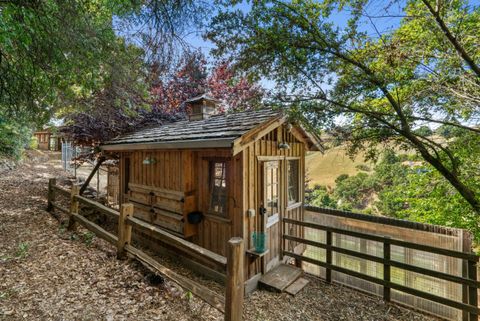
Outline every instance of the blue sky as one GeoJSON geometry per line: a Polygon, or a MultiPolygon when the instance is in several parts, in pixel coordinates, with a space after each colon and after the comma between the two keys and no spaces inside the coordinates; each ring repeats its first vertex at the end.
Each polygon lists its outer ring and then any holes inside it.
{"type": "MultiPolygon", "coordinates": [[[[385,17],[387,18],[375,18],[370,21],[365,21],[361,30],[365,31],[373,37],[377,37],[377,30],[381,33],[387,32],[393,28],[398,27],[401,19],[397,18],[385,17]],[[376,24],[374,29],[374,27],[372,23],[376,24]]],[[[194,49],[198,49],[202,51],[209,61],[213,61],[214,58],[210,56],[210,51],[215,48],[215,44],[202,38],[203,30],[191,30],[188,35],[184,38],[194,49]]],[[[334,11],[328,20],[340,28],[346,27],[349,17],[348,8],[343,11],[334,11]]],[[[385,1],[379,0],[381,1],[371,1],[368,7],[369,14],[373,16],[380,16],[385,15],[385,1]]],[[[389,12],[399,12],[404,4],[404,0],[402,0],[395,6],[390,7],[389,12]]],[[[265,79],[261,81],[261,85],[267,89],[273,88],[275,84],[269,80],[265,79]]],[[[244,3],[237,6],[244,11],[249,11],[249,6],[244,3]]]]}
{"type": "MultiPolygon", "coordinates": [[[[376,36],[376,31],[372,24],[373,23],[379,32],[384,33],[398,26],[400,22],[400,18],[384,17],[386,18],[376,18],[372,19],[372,23],[366,20],[363,26],[363,30],[372,36],[376,36]]],[[[188,36],[184,39],[194,48],[199,49],[207,56],[209,56],[210,50],[216,46],[209,41],[205,41],[201,35],[203,30],[192,30],[188,36]]],[[[338,27],[342,28],[346,27],[349,16],[348,9],[344,11],[335,11],[328,20],[332,22],[338,27]]],[[[387,2],[382,0],[377,1],[371,1],[367,8],[370,15],[375,16],[381,16],[386,14],[385,7],[387,2]]],[[[398,12],[400,11],[405,2],[401,0],[397,4],[390,7],[388,12],[398,12]]],[[[237,6],[243,10],[248,11],[249,6],[244,3],[237,6]]],[[[475,0],[475,2],[480,2],[480,0],[475,0]]]]}

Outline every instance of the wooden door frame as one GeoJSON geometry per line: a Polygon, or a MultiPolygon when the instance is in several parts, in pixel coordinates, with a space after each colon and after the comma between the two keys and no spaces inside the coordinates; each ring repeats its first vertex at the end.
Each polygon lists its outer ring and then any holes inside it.
{"type": "Polygon", "coordinates": [[[282,188],[282,182],[284,182],[284,178],[285,156],[257,156],[257,164],[259,173],[257,185],[259,187],[257,192],[258,198],[258,209],[264,203],[265,193],[265,162],[274,161],[278,162],[278,220],[274,223],[268,225],[268,217],[264,214],[260,219],[261,231],[266,234],[268,229],[275,224],[279,224],[278,227],[279,231],[278,234],[278,245],[279,251],[278,256],[278,260],[272,260],[267,263],[266,256],[262,257],[262,273],[265,273],[282,262],[282,257],[283,243],[281,238],[282,232],[282,222],[283,212],[285,208],[284,203],[284,192],[282,188]],[[269,268],[270,263],[275,266],[269,268]]]}

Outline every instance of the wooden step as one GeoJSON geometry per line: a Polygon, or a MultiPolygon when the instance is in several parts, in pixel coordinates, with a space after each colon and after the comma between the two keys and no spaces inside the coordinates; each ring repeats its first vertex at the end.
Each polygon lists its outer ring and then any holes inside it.
{"type": "Polygon", "coordinates": [[[269,290],[277,292],[282,292],[289,286],[303,275],[303,270],[291,265],[282,264],[267,273],[259,280],[259,284],[263,287],[269,290]]]}
{"type": "Polygon", "coordinates": [[[285,289],[285,292],[294,296],[304,288],[309,282],[310,281],[306,279],[301,277],[295,281],[285,289]]]}

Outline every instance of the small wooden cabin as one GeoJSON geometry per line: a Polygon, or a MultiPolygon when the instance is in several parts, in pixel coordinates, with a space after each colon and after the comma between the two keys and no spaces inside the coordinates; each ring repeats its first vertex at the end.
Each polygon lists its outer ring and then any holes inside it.
{"type": "Polygon", "coordinates": [[[41,150],[45,150],[60,151],[61,149],[61,138],[52,131],[51,128],[46,128],[48,129],[45,129],[34,132],[34,136],[37,140],[37,148],[41,150]]]}
{"type": "MultiPolygon", "coordinates": [[[[119,173],[120,179],[120,203],[131,202],[135,207],[134,216],[159,226],[173,234],[179,236],[221,255],[225,255],[227,242],[233,236],[243,237],[247,249],[254,248],[253,237],[254,232],[266,233],[266,251],[260,254],[251,249],[245,253],[245,280],[256,279],[282,262],[281,218],[285,217],[303,220],[303,212],[305,165],[305,151],[320,149],[319,139],[300,126],[288,122],[287,118],[280,112],[267,109],[215,115],[215,101],[204,95],[189,101],[192,112],[189,119],[138,131],[117,138],[101,146],[105,153],[117,153],[120,157],[119,173]]],[[[303,252],[299,246],[292,251],[303,252]]],[[[299,228],[298,236],[303,233],[299,228]]]]}

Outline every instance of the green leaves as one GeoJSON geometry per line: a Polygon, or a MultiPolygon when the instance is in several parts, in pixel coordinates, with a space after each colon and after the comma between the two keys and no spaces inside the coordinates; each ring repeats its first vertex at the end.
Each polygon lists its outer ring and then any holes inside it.
{"type": "Polygon", "coordinates": [[[99,63],[105,59],[115,38],[111,23],[112,13],[107,14],[99,9],[96,1],[80,2],[69,2],[50,0],[35,2],[6,2],[0,6],[0,110],[6,116],[42,124],[51,117],[54,111],[62,105],[62,100],[71,99],[74,94],[70,89],[74,85],[90,90],[94,89],[98,83],[95,78],[99,76],[99,63]]]}
{"type": "Polygon", "coordinates": [[[414,149],[460,193],[476,212],[480,213],[480,192],[458,175],[460,161],[450,151],[448,144],[439,144],[415,128],[429,123],[442,124],[449,123],[473,132],[480,132],[473,126],[478,125],[480,85],[474,66],[478,63],[480,35],[474,28],[479,24],[480,9],[463,0],[442,3],[439,11],[430,10],[430,0],[415,0],[404,3],[388,2],[384,6],[368,1],[338,1],[327,0],[323,1],[251,1],[251,10],[245,13],[225,6],[213,20],[208,37],[219,46],[215,53],[237,61],[238,67],[274,81],[276,85],[271,96],[272,104],[283,104],[293,108],[300,121],[306,120],[336,137],[350,143],[350,151],[366,150],[369,157],[375,159],[378,154],[376,145],[391,141],[403,148],[414,149]],[[397,19],[389,28],[378,24],[379,18],[397,19]],[[334,23],[339,19],[348,24],[334,23]]]}
{"type": "Polygon", "coordinates": [[[19,123],[11,119],[5,120],[7,119],[2,120],[0,113],[0,155],[5,155],[13,157],[17,159],[21,159],[21,152],[24,147],[28,146],[32,133],[32,132],[28,126],[19,123]]]}

